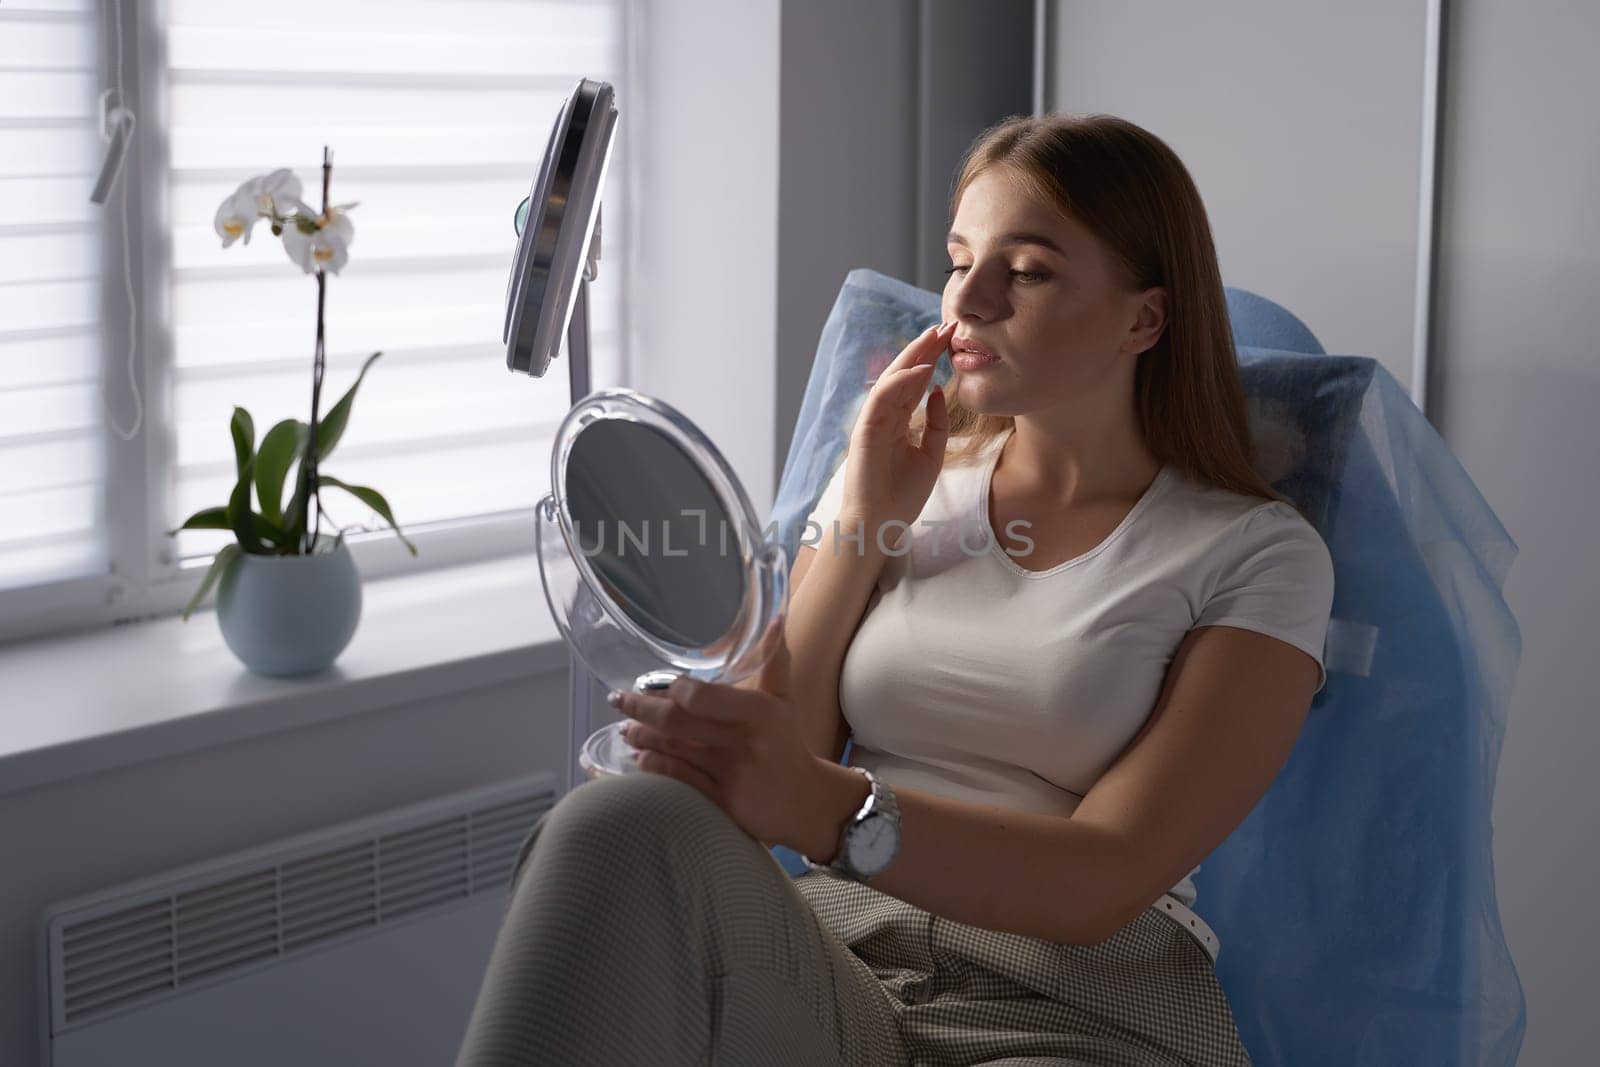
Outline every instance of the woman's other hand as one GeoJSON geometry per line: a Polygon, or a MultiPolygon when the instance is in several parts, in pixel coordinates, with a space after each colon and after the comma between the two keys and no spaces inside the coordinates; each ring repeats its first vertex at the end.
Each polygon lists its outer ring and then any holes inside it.
{"type": "Polygon", "coordinates": [[[638,765],[643,772],[664,774],[689,783],[718,804],[739,826],[761,843],[791,845],[802,836],[825,779],[823,770],[804,742],[789,685],[789,657],[780,616],[766,634],[767,651],[756,688],[678,677],[661,693],[617,692],[613,705],[634,721],[625,728],[624,739],[641,751],[638,765]]]}
{"type": "MultiPolygon", "coordinates": [[[[867,523],[866,536],[875,539],[883,525],[895,521],[910,525],[919,517],[942,468],[950,424],[942,390],[933,389],[926,402],[926,426],[918,443],[909,440],[910,421],[941,353],[947,348],[956,324],[952,321],[931,327],[907,345],[876,379],[855,422],[847,457],[848,466],[840,512],[842,534],[850,533],[857,522],[867,523]]],[[[901,537],[895,528],[884,531],[883,544],[892,548],[901,537]]]]}

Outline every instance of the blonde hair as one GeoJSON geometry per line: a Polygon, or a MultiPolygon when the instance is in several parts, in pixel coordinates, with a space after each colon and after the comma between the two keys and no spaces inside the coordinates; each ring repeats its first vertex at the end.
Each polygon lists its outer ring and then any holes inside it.
{"type": "MultiPolygon", "coordinates": [[[[1163,141],[1135,124],[1108,114],[1012,116],[986,129],[966,151],[948,207],[952,223],[963,192],[978,175],[994,167],[1006,167],[1027,191],[1085,225],[1107,248],[1129,293],[1160,285],[1167,290],[1167,319],[1159,340],[1137,357],[1134,385],[1140,429],[1152,454],[1193,480],[1239,493],[1294,504],[1269,486],[1254,467],[1255,452],[1220,271],[1204,205],[1185,166],[1163,141]]],[[[963,408],[953,398],[953,380],[942,387],[952,427],[945,462],[970,461],[1015,423],[1013,416],[984,414],[963,408]]],[[[919,406],[910,420],[913,441],[925,426],[925,409],[919,406]]]]}

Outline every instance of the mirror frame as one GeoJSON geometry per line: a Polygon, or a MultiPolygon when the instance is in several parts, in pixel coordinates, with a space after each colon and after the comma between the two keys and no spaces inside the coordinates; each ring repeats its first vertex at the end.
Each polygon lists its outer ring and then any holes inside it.
{"type": "MultiPolygon", "coordinates": [[[[690,420],[666,403],[625,387],[596,390],[573,406],[560,425],[551,451],[550,494],[564,545],[580,577],[612,623],[668,666],[703,681],[734,682],[761,668],[760,641],[767,628],[787,610],[788,559],[782,546],[761,536],[760,522],[739,479],[713,444],[690,420]],[[674,644],[640,627],[608,594],[585,553],[580,551],[567,501],[564,474],[578,436],[591,425],[609,419],[624,419],[654,428],[684,452],[708,482],[729,518],[746,582],[738,610],[727,631],[713,644],[692,647],[674,644]]],[[[572,637],[547,584],[546,595],[569,644],[581,657],[583,642],[572,637]]],[[[595,663],[584,662],[596,677],[603,676],[595,663]]],[[[544,558],[541,552],[541,575],[544,579],[544,558]]]]}
{"type": "Polygon", "coordinates": [[[611,84],[581,77],[555,118],[541,165],[528,199],[528,217],[520,235],[508,283],[504,332],[508,369],[542,378],[569,328],[586,259],[599,216],[599,191],[603,188],[614,148],[617,113],[611,84]]]}

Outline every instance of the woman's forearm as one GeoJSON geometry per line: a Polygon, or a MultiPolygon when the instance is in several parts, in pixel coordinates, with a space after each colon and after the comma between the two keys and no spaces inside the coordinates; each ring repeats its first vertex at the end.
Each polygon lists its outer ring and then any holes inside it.
{"type": "MultiPolygon", "coordinates": [[[[1059,816],[960,801],[919,790],[895,789],[902,822],[900,848],[888,869],[867,881],[870,886],[933,913],[962,923],[1075,945],[1093,945],[1109,938],[1129,920],[1130,901],[1145,907],[1155,899],[1138,879],[1148,873],[1128,861],[1128,850],[1120,838],[1095,825],[1059,816]]],[[[819,864],[835,860],[844,825],[865,799],[870,786],[846,767],[822,766],[817,799],[806,808],[809,825],[792,840],[778,841],[819,864]]]]}
{"type": "MultiPolygon", "coordinates": [[[[815,548],[817,553],[797,590],[792,590],[786,629],[791,665],[791,689],[802,716],[802,731],[810,751],[820,758],[834,762],[839,754],[834,750],[840,721],[838,687],[843,661],[888,556],[877,543],[873,521],[842,514],[836,521],[840,534],[836,542],[832,528],[825,528],[815,548]]],[[[883,536],[889,548],[895,547],[893,526],[883,536]]]]}

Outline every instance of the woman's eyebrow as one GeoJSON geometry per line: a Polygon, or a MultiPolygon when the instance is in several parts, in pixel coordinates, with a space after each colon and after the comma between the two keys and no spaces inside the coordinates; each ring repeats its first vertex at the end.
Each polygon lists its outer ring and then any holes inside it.
{"type": "MultiPolygon", "coordinates": [[[[1062,247],[1055,241],[1044,235],[1025,232],[1013,232],[999,236],[997,244],[1031,244],[1046,248],[1065,258],[1070,258],[1062,247]]],[[[947,237],[947,244],[967,245],[966,238],[954,231],[950,231],[947,237]]]]}

